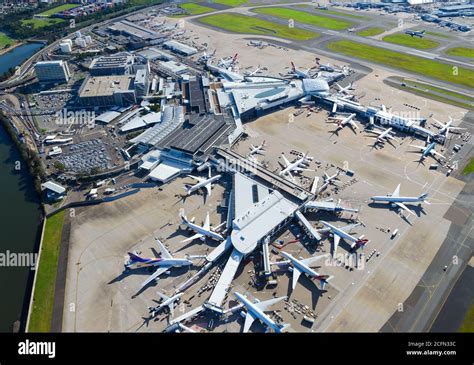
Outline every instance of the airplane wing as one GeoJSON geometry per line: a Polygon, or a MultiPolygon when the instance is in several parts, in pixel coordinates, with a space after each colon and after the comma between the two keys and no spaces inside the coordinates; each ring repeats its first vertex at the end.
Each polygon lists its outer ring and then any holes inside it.
{"type": "Polygon", "coordinates": [[[360,223],[356,223],[354,224],[350,224],[343,227],[340,227],[339,229],[347,233],[351,231],[354,228],[360,225],[360,223]]]}
{"type": "Polygon", "coordinates": [[[394,191],[391,196],[394,197],[399,197],[400,193],[400,188],[401,184],[399,184],[394,191]]]}
{"type": "Polygon", "coordinates": [[[434,122],[435,121],[439,126],[438,128],[441,128],[445,126],[445,125],[436,119],[434,118],[432,118],[434,122]]]}
{"type": "Polygon", "coordinates": [[[169,297],[162,293],[158,291],[156,292],[159,297],[164,301],[168,300],[169,298],[169,297]]]}
{"type": "Polygon", "coordinates": [[[209,184],[205,185],[206,190],[209,197],[211,196],[212,192],[212,190],[211,183],[207,183],[209,184]]]}
{"type": "Polygon", "coordinates": [[[203,225],[203,228],[207,230],[210,230],[210,220],[209,211],[206,216],[206,218],[203,225]]]}
{"type": "Polygon", "coordinates": [[[398,202],[395,202],[394,204],[410,213],[410,214],[414,215],[416,214],[402,203],[398,202]]]}
{"type": "Polygon", "coordinates": [[[170,310],[171,318],[174,318],[174,302],[173,302],[168,305],[168,306],[170,310]]]}
{"type": "Polygon", "coordinates": [[[169,267],[160,267],[142,283],[142,287],[143,287],[147,285],[158,278],[158,277],[169,269],[169,267]]]}
{"type": "Polygon", "coordinates": [[[246,315],[244,325],[243,332],[246,333],[248,332],[253,322],[255,321],[256,317],[255,317],[248,311],[246,315]]]}
{"type": "Polygon", "coordinates": [[[292,287],[292,289],[295,289],[297,283],[300,276],[302,272],[300,271],[295,267],[293,267],[292,287]]]}
{"type": "Polygon", "coordinates": [[[337,103],[333,103],[332,109],[332,113],[335,113],[337,110],[337,103]]]}
{"type": "Polygon", "coordinates": [[[198,239],[204,236],[204,235],[200,233],[196,233],[196,234],[186,239],[181,241],[181,243],[189,242],[194,240],[197,239],[198,239]]]}
{"type": "Polygon", "coordinates": [[[199,182],[201,182],[205,180],[204,178],[203,180],[203,178],[191,175],[187,175],[187,176],[192,178],[198,181],[199,182]]]}
{"type": "Polygon", "coordinates": [[[333,240],[333,258],[336,254],[337,250],[341,237],[335,234],[334,233],[333,240]]]}
{"type": "Polygon", "coordinates": [[[359,129],[358,125],[352,120],[349,121],[349,122],[351,125],[352,126],[357,129],[359,129]]]}
{"type": "Polygon", "coordinates": [[[161,252],[161,256],[164,258],[170,259],[174,257],[170,254],[170,253],[162,243],[159,239],[156,239],[156,242],[159,247],[161,252]]]}
{"type": "Polygon", "coordinates": [[[264,312],[269,310],[268,308],[274,304],[275,304],[286,298],[284,295],[283,297],[273,298],[268,300],[255,303],[256,308],[257,307],[264,312]]]}
{"type": "Polygon", "coordinates": [[[280,155],[282,156],[282,160],[283,159],[286,166],[286,167],[290,165],[290,163],[288,159],[286,158],[284,154],[280,155]]]}
{"type": "Polygon", "coordinates": [[[432,149],[431,152],[431,153],[441,157],[445,159],[445,156],[438,152],[432,149]]]}
{"type": "Polygon", "coordinates": [[[291,172],[292,171],[288,171],[286,177],[289,177],[291,180],[292,181],[294,182],[295,181],[293,176],[291,172]]]}
{"type": "Polygon", "coordinates": [[[329,256],[329,254],[325,254],[325,255],[314,256],[306,259],[301,260],[302,263],[306,264],[306,265],[311,267],[313,263],[321,259],[325,258],[329,256]]]}
{"type": "Polygon", "coordinates": [[[418,148],[422,150],[423,150],[427,147],[423,146],[413,145],[410,144],[409,146],[414,148],[418,148]]]}

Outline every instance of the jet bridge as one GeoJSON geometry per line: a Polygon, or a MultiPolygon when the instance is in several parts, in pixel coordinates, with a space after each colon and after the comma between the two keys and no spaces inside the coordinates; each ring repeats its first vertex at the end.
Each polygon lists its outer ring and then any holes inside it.
{"type": "Polygon", "coordinates": [[[299,210],[297,211],[296,211],[295,215],[301,223],[303,226],[305,231],[316,240],[319,241],[321,240],[321,237],[319,233],[313,228],[309,222],[299,210]]]}

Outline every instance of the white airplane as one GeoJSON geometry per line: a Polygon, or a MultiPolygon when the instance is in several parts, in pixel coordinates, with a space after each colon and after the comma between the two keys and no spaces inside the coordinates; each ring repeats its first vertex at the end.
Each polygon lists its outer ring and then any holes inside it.
{"type": "Polygon", "coordinates": [[[232,82],[241,82],[245,79],[244,76],[243,76],[236,72],[227,69],[223,67],[213,65],[209,62],[207,62],[206,65],[207,67],[210,71],[218,74],[225,79],[232,82]]]}
{"type": "Polygon", "coordinates": [[[424,160],[427,156],[431,155],[433,158],[435,155],[444,159],[446,158],[445,156],[435,150],[435,146],[436,144],[435,142],[431,142],[430,144],[426,146],[412,145],[411,144],[408,146],[415,148],[419,148],[421,151],[420,162],[424,160]]]}
{"type": "Polygon", "coordinates": [[[431,204],[426,200],[429,194],[424,193],[417,197],[412,197],[400,196],[400,188],[401,184],[400,183],[392,194],[388,194],[384,196],[372,196],[370,199],[374,202],[385,202],[389,203],[394,207],[398,207],[403,209],[414,216],[416,214],[403,203],[410,203],[423,202],[427,204],[431,204]]]}
{"type": "Polygon", "coordinates": [[[199,58],[198,62],[206,63],[209,60],[213,58],[216,52],[216,48],[211,54],[207,54],[207,52],[204,52],[202,56],[199,58]]]}
{"type": "Polygon", "coordinates": [[[292,61],[291,63],[291,70],[290,74],[294,75],[299,78],[312,78],[309,72],[312,69],[310,68],[309,68],[305,71],[296,68],[296,67],[292,61]]]}
{"type": "Polygon", "coordinates": [[[322,255],[318,256],[314,256],[306,259],[297,259],[290,254],[280,250],[280,255],[287,259],[289,261],[285,261],[273,263],[274,265],[291,264],[293,269],[292,284],[292,290],[294,290],[299,278],[302,273],[306,274],[310,279],[314,279],[319,281],[321,290],[325,290],[324,289],[329,280],[333,278],[332,276],[322,275],[317,272],[310,267],[317,261],[321,259],[325,258],[329,256],[329,254],[322,255]]]}
{"type": "Polygon", "coordinates": [[[221,175],[211,176],[211,168],[209,168],[209,175],[207,179],[191,175],[186,175],[198,181],[198,183],[192,186],[185,184],[185,190],[188,196],[189,195],[198,189],[205,188],[209,197],[212,193],[212,184],[218,180],[223,176],[221,175]]]}
{"type": "Polygon", "coordinates": [[[337,124],[337,128],[335,132],[336,132],[344,127],[344,126],[349,125],[353,128],[360,129],[357,125],[353,120],[353,119],[356,115],[357,114],[353,113],[347,116],[343,116],[329,117],[329,119],[334,120],[336,120],[336,122],[331,122],[337,124]]]}
{"type": "Polygon", "coordinates": [[[278,333],[282,332],[290,326],[287,324],[278,324],[264,312],[269,311],[268,308],[273,305],[287,298],[286,296],[255,303],[250,302],[247,297],[235,291],[236,298],[243,304],[247,311],[245,315],[245,319],[243,331],[246,334],[255,320],[257,319],[266,325],[268,329],[272,329],[274,331],[278,333]]]}
{"type": "Polygon", "coordinates": [[[146,286],[146,285],[155,280],[162,274],[169,270],[170,268],[175,267],[189,266],[193,264],[189,259],[175,258],[171,255],[169,251],[167,250],[159,239],[155,239],[158,246],[159,246],[161,253],[161,257],[151,258],[145,258],[138,255],[136,253],[128,252],[129,258],[128,262],[124,265],[126,269],[134,269],[148,267],[158,267],[156,271],[151,275],[143,282],[142,287],[146,286]]]}
{"type": "Polygon", "coordinates": [[[448,134],[452,131],[457,131],[466,130],[466,128],[455,127],[451,127],[453,120],[450,116],[449,118],[449,121],[446,123],[445,124],[433,118],[433,120],[438,124],[439,132],[437,132],[441,135],[445,135],[446,138],[448,138],[448,134]]]}
{"type": "Polygon", "coordinates": [[[184,213],[181,209],[180,214],[181,222],[186,225],[190,229],[197,233],[196,234],[180,242],[183,243],[192,241],[196,239],[201,239],[201,241],[205,241],[206,237],[219,241],[223,241],[225,239],[221,235],[215,232],[215,230],[210,227],[210,220],[209,211],[207,214],[203,226],[200,226],[188,220],[184,214],[184,213]]]}
{"type": "Polygon", "coordinates": [[[338,170],[335,175],[329,176],[325,171],[323,178],[324,182],[321,186],[318,191],[318,193],[323,191],[325,189],[331,184],[335,184],[337,182],[334,180],[337,180],[340,173],[340,170],[338,170]]]}
{"type": "Polygon", "coordinates": [[[367,132],[373,133],[377,134],[376,139],[374,143],[374,146],[379,143],[384,144],[382,143],[389,142],[389,144],[391,140],[397,141],[398,139],[391,134],[392,133],[392,129],[390,126],[390,128],[383,130],[385,131],[381,131],[374,129],[368,129],[367,132]]]}
{"type": "Polygon", "coordinates": [[[249,147],[250,150],[249,155],[258,154],[264,154],[265,150],[264,148],[265,146],[265,139],[260,145],[254,146],[252,143],[249,147]]]}
{"type": "Polygon", "coordinates": [[[250,77],[253,76],[259,72],[261,68],[259,64],[256,69],[254,71],[246,73],[244,73],[245,75],[250,77]]]}
{"type": "Polygon", "coordinates": [[[343,87],[337,83],[336,84],[337,88],[338,87],[340,93],[347,95],[350,95],[349,90],[354,90],[353,85],[353,83],[350,83],[348,86],[344,87],[343,87]]]}
{"type": "Polygon", "coordinates": [[[157,291],[158,297],[159,295],[162,300],[162,301],[158,306],[154,307],[149,307],[149,313],[150,311],[152,317],[155,317],[158,312],[162,309],[166,307],[168,307],[170,311],[171,317],[172,319],[174,316],[174,308],[177,303],[184,294],[183,292],[177,294],[171,297],[169,297],[164,294],[157,291]]]}
{"type": "Polygon", "coordinates": [[[221,58],[218,62],[218,66],[223,68],[228,69],[234,66],[237,60],[238,54],[237,52],[232,58],[232,56],[224,58],[221,58]]]}
{"type": "Polygon", "coordinates": [[[309,169],[301,167],[302,166],[306,166],[308,165],[311,158],[309,158],[306,153],[304,155],[293,162],[291,162],[286,158],[284,154],[282,154],[282,157],[284,161],[284,164],[285,168],[280,171],[279,175],[281,176],[290,177],[294,182],[294,178],[292,174],[293,173],[299,173],[306,170],[310,170],[309,169]]]}
{"type": "Polygon", "coordinates": [[[352,249],[360,247],[364,247],[368,242],[368,239],[364,239],[363,236],[357,238],[347,233],[360,224],[353,224],[338,228],[331,224],[322,220],[321,223],[327,228],[320,229],[316,231],[321,232],[325,232],[330,231],[333,235],[333,243],[332,254],[333,258],[336,254],[341,239],[345,240],[349,244],[352,249]]]}

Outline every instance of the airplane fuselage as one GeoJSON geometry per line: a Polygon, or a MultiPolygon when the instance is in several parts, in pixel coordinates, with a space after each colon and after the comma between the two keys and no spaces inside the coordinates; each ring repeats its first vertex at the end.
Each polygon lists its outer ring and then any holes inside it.
{"type": "Polygon", "coordinates": [[[347,241],[352,242],[356,242],[359,240],[342,230],[324,221],[321,221],[322,224],[331,230],[332,233],[338,236],[347,241]]]}
{"type": "Polygon", "coordinates": [[[151,259],[142,262],[138,261],[133,261],[125,265],[127,269],[135,269],[149,267],[177,267],[193,265],[191,261],[186,259],[180,259],[176,258],[170,259],[155,258],[151,259]]]}
{"type": "Polygon", "coordinates": [[[384,196],[374,196],[370,198],[372,201],[377,202],[398,203],[406,203],[419,202],[424,200],[418,197],[395,197],[388,195],[384,196]]]}
{"type": "Polygon", "coordinates": [[[207,230],[202,227],[188,221],[186,221],[187,226],[192,230],[197,233],[204,235],[201,239],[203,240],[205,239],[204,237],[208,237],[219,241],[221,241],[225,239],[219,234],[211,230],[207,230]]]}
{"type": "Polygon", "coordinates": [[[285,252],[281,251],[280,250],[280,254],[284,257],[291,261],[292,265],[300,271],[304,273],[313,278],[319,276],[319,274],[315,271],[305,264],[296,259],[291,255],[285,252]]]}
{"type": "Polygon", "coordinates": [[[234,293],[241,303],[243,303],[246,308],[253,316],[257,318],[266,325],[272,329],[276,332],[281,332],[281,327],[267,315],[261,310],[257,307],[245,297],[239,293],[236,292],[234,293]]]}
{"type": "Polygon", "coordinates": [[[187,190],[187,194],[189,195],[195,191],[206,186],[206,185],[211,184],[218,180],[223,176],[221,175],[217,175],[198,183],[192,186],[188,189],[187,190]]]}

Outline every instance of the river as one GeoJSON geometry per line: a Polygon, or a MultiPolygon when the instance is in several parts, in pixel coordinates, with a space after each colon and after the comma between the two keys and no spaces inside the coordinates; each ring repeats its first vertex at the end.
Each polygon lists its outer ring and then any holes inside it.
{"type": "MultiPolygon", "coordinates": [[[[26,309],[28,304],[34,272],[30,266],[24,266],[33,262],[33,257],[17,254],[31,254],[35,252],[41,218],[41,211],[39,197],[35,191],[33,182],[25,163],[21,161],[18,150],[2,126],[0,126],[0,264],[0,289],[2,301],[0,305],[0,332],[11,332],[13,323],[18,320],[26,321],[26,309]],[[20,169],[16,169],[18,161],[20,169]],[[21,262],[15,264],[15,259],[21,262]]],[[[0,57],[0,75],[11,67],[15,67],[33,55],[43,45],[39,43],[29,43],[18,47],[0,57]]]]}

